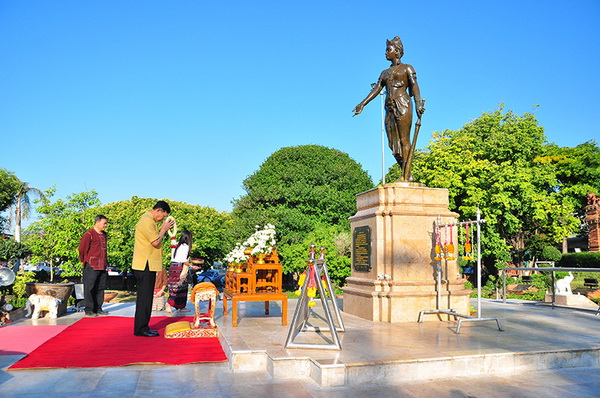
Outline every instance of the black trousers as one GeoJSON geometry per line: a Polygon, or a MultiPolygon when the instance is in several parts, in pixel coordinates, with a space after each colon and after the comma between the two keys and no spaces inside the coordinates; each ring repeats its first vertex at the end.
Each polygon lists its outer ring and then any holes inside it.
{"type": "Polygon", "coordinates": [[[102,306],[104,299],[104,291],[106,287],[107,279],[107,270],[96,270],[86,263],[83,269],[83,276],[84,294],[83,303],[85,307],[85,313],[89,312],[96,313],[102,310],[102,306]]]}
{"type": "Polygon", "coordinates": [[[134,334],[139,335],[149,330],[149,323],[151,316],[152,309],[153,293],[156,275],[156,271],[150,271],[149,267],[147,262],[144,270],[133,270],[133,273],[136,279],[137,287],[136,310],[134,320],[134,334]]]}

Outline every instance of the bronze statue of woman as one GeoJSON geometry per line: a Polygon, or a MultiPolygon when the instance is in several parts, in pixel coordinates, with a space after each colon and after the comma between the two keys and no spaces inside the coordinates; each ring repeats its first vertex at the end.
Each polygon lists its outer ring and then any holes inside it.
{"type": "Polygon", "coordinates": [[[354,115],[360,114],[365,106],[379,94],[384,87],[386,88],[385,111],[386,109],[385,124],[389,146],[402,170],[402,176],[399,181],[412,181],[412,176],[410,170],[414,148],[411,144],[410,136],[413,108],[410,96],[414,98],[417,113],[419,120],[424,111],[424,100],[421,100],[420,92],[414,68],[410,65],[401,63],[401,59],[404,54],[404,49],[401,39],[397,36],[390,40],[386,40],[386,59],[391,62],[391,67],[383,71],[374,87],[364,100],[353,109],[354,115]]]}

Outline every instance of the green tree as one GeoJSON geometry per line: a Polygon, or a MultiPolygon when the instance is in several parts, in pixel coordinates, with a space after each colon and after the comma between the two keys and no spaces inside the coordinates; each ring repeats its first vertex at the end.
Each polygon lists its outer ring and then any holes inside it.
{"type": "MultiPolygon", "coordinates": [[[[54,195],[54,188],[46,192],[38,208],[41,218],[28,228],[27,241],[34,255],[34,260],[48,261],[52,264],[60,264],[64,276],[80,275],[82,269],[79,259],[78,248],[81,237],[85,231],[93,227],[94,217],[99,214],[105,215],[109,222],[106,231],[108,238],[107,245],[108,263],[126,270],[131,268],[133,253],[135,228],[142,214],[152,208],[158,199],[133,197],[129,200],[116,202],[100,206],[100,202],[95,191],[73,194],[66,199],[53,202],[49,199],[54,195]]],[[[192,205],[169,200],[173,215],[176,219],[179,232],[184,229],[190,230],[194,236],[191,256],[204,258],[210,263],[223,257],[233,243],[231,214],[219,212],[212,208],[192,205]]],[[[169,241],[163,244],[165,264],[170,260],[169,241]]]]}
{"type": "Polygon", "coordinates": [[[85,231],[91,227],[95,213],[95,209],[100,203],[95,190],[70,195],[64,200],[58,200],[54,202],[50,201],[56,190],[51,187],[39,201],[40,205],[37,210],[41,217],[27,229],[26,243],[32,249],[34,261],[47,261],[52,265],[51,279],[53,279],[53,267],[59,265],[66,271],[65,275],[77,275],[81,273],[78,252],[78,248],[81,237],[85,231]]]}
{"type": "Polygon", "coordinates": [[[294,244],[285,245],[281,250],[282,256],[288,259],[283,265],[284,273],[301,273],[306,269],[307,261],[310,253],[309,246],[313,243],[317,245],[317,256],[320,255],[319,247],[324,247],[328,271],[331,280],[334,285],[340,287],[345,284],[345,279],[350,276],[351,272],[350,243],[351,239],[350,234],[346,229],[338,225],[319,225],[305,236],[302,241],[294,244]]]}
{"type": "Polygon", "coordinates": [[[243,225],[242,231],[245,236],[252,233],[256,225],[263,225],[269,221],[277,227],[279,241],[286,242],[300,242],[306,233],[313,229],[318,222],[349,227],[348,217],[356,212],[355,194],[373,188],[373,182],[360,165],[343,152],[317,145],[307,145],[294,147],[285,147],[275,152],[260,166],[259,170],[247,178],[243,183],[247,194],[235,201],[233,213],[236,219],[241,221],[243,225]]]}
{"type": "Polygon", "coordinates": [[[27,182],[19,181],[19,188],[16,197],[13,210],[14,218],[14,237],[17,242],[21,242],[21,232],[22,220],[28,218],[32,210],[31,203],[31,196],[36,196],[43,200],[44,198],[44,194],[40,189],[30,186],[27,182]]]}
{"type": "Polygon", "coordinates": [[[491,113],[485,113],[459,130],[453,131],[434,132],[432,140],[424,152],[419,152],[415,158],[413,173],[416,180],[430,187],[448,188],[450,195],[450,208],[460,214],[462,219],[473,219],[478,207],[487,221],[483,226],[483,254],[497,261],[512,261],[521,264],[529,244],[541,236],[554,244],[560,241],[577,227],[578,221],[572,214],[574,208],[572,203],[563,199],[556,189],[560,185],[552,166],[542,159],[545,152],[545,136],[542,128],[532,113],[526,113],[520,117],[511,111],[505,112],[501,109],[491,113]]]}
{"type": "MultiPolygon", "coordinates": [[[[233,221],[230,214],[218,211],[212,208],[167,200],[172,210],[171,214],[176,220],[178,231],[176,238],[178,240],[182,230],[186,229],[193,233],[193,243],[190,255],[193,258],[203,258],[209,264],[224,257],[234,243],[232,235],[233,227],[233,221]]],[[[129,200],[116,202],[97,208],[95,212],[106,216],[109,222],[107,229],[108,239],[107,249],[109,263],[117,266],[122,269],[130,269],[133,256],[134,238],[136,225],[142,215],[156,204],[158,199],[134,197],[129,200]]],[[[166,265],[169,261],[171,252],[167,237],[163,245],[163,258],[166,265]]]]}
{"type": "Polygon", "coordinates": [[[31,254],[31,250],[25,244],[17,242],[13,239],[0,239],[0,260],[10,261],[18,259],[23,259],[31,254]]]}
{"type": "MultiPolygon", "coordinates": [[[[4,169],[0,169],[0,214],[6,210],[15,202],[19,188],[20,183],[18,178],[13,173],[9,171],[4,169]]],[[[7,221],[5,217],[0,217],[0,230],[2,230],[7,221]]]]}
{"type": "Polygon", "coordinates": [[[553,189],[559,192],[563,196],[563,200],[567,200],[572,202],[576,209],[576,213],[582,222],[585,215],[585,207],[587,204],[586,194],[591,193],[600,194],[600,148],[595,141],[589,141],[572,148],[568,147],[559,147],[554,144],[548,145],[545,149],[545,153],[539,161],[547,163],[553,168],[559,184],[553,189]]]}
{"type": "Polygon", "coordinates": [[[295,249],[285,247],[291,245],[298,245],[304,247],[306,237],[314,230],[325,225],[337,226],[343,230],[349,230],[348,218],[356,212],[356,194],[374,187],[372,180],[362,167],[345,153],[337,150],[316,145],[301,146],[281,148],[270,156],[257,171],[244,181],[245,194],[234,202],[233,215],[236,221],[239,240],[243,240],[255,230],[255,226],[270,223],[276,226],[278,246],[285,272],[295,272],[302,266],[293,264],[298,261],[304,262],[305,253],[300,254],[304,249],[295,249]]]}

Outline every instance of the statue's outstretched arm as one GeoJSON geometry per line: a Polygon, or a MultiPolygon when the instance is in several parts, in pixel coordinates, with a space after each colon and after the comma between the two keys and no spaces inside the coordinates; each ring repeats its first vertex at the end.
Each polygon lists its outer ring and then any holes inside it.
{"type": "Polygon", "coordinates": [[[383,87],[382,81],[380,78],[377,83],[376,83],[371,91],[364,100],[359,103],[353,110],[354,114],[353,116],[355,116],[361,113],[364,107],[365,106],[376,97],[382,91],[383,87]]]}

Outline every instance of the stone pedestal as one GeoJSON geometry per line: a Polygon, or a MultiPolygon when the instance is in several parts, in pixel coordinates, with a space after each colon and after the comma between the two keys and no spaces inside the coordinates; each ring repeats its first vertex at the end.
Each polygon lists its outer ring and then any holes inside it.
{"type": "MultiPolygon", "coordinates": [[[[420,310],[438,309],[436,274],[440,262],[434,260],[434,249],[435,241],[434,226],[439,215],[442,224],[456,222],[458,214],[449,211],[448,191],[444,189],[429,188],[410,183],[393,183],[367,191],[357,195],[357,213],[350,218],[353,237],[352,272],[344,289],[344,311],[368,320],[383,322],[417,322],[420,310]],[[380,280],[380,275],[388,275],[388,279],[380,280]],[[365,236],[370,240],[364,244],[365,236]]],[[[468,314],[470,290],[463,289],[465,280],[460,277],[457,261],[441,260],[442,282],[440,310],[451,308],[462,314],[468,314]]],[[[457,246],[456,227],[454,230],[453,242],[457,246]]],[[[442,243],[444,243],[444,230],[442,230],[442,243]]]]}
{"type": "MultiPolygon", "coordinates": [[[[574,306],[581,306],[598,307],[598,305],[584,295],[576,294],[555,294],[555,305],[574,306]]],[[[549,303],[552,302],[552,295],[547,293],[545,296],[545,302],[549,303]]]]}

